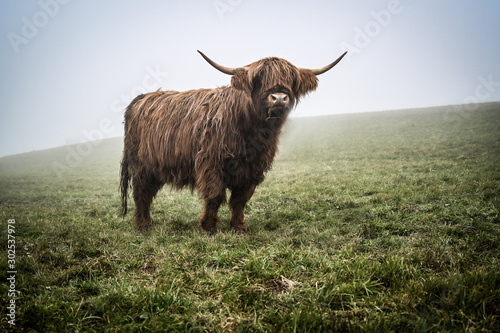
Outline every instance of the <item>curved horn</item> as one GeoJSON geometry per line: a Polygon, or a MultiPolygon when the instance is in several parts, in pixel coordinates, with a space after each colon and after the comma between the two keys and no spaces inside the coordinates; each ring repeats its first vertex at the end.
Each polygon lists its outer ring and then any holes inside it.
{"type": "Polygon", "coordinates": [[[232,68],[223,66],[216,63],[209,58],[203,53],[201,51],[197,50],[206,61],[215,68],[223,73],[230,75],[234,75],[235,73],[239,68],[232,68]]]}
{"type": "Polygon", "coordinates": [[[316,69],[309,69],[316,75],[318,75],[322,74],[326,72],[332,68],[341,61],[343,57],[347,54],[347,50],[346,52],[342,54],[339,58],[330,64],[324,67],[316,69]]]}

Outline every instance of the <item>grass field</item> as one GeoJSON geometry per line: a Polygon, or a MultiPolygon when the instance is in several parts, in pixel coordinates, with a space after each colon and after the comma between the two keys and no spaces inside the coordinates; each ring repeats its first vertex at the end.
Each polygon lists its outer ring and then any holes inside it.
{"type": "Polygon", "coordinates": [[[161,190],[152,209],[154,229],[144,234],[134,229],[131,213],[124,219],[119,217],[118,171],[122,140],[112,138],[93,145],[79,159],[70,154],[85,147],[60,148],[0,158],[0,197],[1,227],[0,280],[7,281],[7,221],[15,218],[16,252],[16,325],[12,328],[6,320],[8,286],[2,282],[0,329],[30,332],[104,332],[221,331],[317,332],[321,331],[386,332],[500,331],[500,103],[488,103],[470,112],[450,107],[291,119],[285,131],[274,167],[247,207],[248,236],[240,236],[229,231],[229,213],[226,205],[221,211],[220,233],[212,237],[197,230],[202,207],[196,193],[161,190]]]}

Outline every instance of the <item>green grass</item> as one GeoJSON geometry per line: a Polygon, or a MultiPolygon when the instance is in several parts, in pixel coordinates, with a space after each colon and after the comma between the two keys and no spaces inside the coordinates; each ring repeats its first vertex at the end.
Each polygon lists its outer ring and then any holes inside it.
{"type": "MultiPolygon", "coordinates": [[[[121,152],[120,139],[104,140],[75,167],[66,169],[63,175],[54,175],[53,162],[64,163],[68,150],[64,148],[0,158],[1,249],[7,248],[7,219],[16,218],[17,288],[16,330],[34,332],[71,332],[254,331],[311,332],[326,331],[387,332],[500,331],[500,103],[489,103],[464,116],[450,107],[296,119],[290,119],[274,167],[249,203],[246,216],[250,234],[242,237],[229,231],[227,206],[221,210],[220,233],[212,237],[197,230],[202,207],[196,193],[161,190],[152,210],[154,229],[144,234],[134,229],[131,213],[124,219],[119,217],[118,169],[121,152]]],[[[11,329],[6,317],[7,284],[1,284],[1,328],[11,329]]],[[[6,250],[0,252],[0,279],[6,282],[6,250]]]]}

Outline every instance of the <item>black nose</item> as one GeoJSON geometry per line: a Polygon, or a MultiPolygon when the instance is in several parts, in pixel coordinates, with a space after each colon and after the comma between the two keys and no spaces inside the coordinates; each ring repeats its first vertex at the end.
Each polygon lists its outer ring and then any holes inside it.
{"type": "Polygon", "coordinates": [[[278,94],[272,94],[271,97],[272,101],[275,106],[285,105],[287,103],[288,97],[286,94],[280,93],[276,93],[278,94]]]}

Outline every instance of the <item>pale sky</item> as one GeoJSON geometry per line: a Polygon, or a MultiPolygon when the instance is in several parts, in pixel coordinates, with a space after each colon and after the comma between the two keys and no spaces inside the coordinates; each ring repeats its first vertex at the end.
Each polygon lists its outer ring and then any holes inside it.
{"type": "Polygon", "coordinates": [[[350,54],[331,71],[320,76],[319,88],[299,104],[292,115],[297,117],[494,101],[500,101],[500,0],[389,0],[329,1],[211,0],[172,1],[149,0],[135,1],[61,0],[5,0],[0,3],[0,156],[59,146],[84,140],[123,135],[123,109],[138,93],[159,89],[174,90],[214,87],[229,84],[230,77],[214,70],[195,50],[201,50],[218,63],[232,67],[242,66],[268,56],[283,57],[299,67],[322,67],[335,59],[346,49],[350,54]]]}

